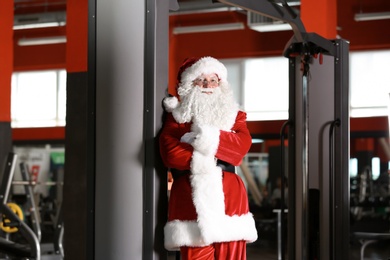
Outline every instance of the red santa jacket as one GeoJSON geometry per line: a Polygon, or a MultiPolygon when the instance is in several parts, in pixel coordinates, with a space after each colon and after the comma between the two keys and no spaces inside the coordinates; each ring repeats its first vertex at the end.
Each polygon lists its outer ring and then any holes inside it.
{"type": "Polygon", "coordinates": [[[212,126],[194,126],[190,123],[177,123],[171,113],[168,114],[160,136],[160,152],[164,163],[168,168],[180,170],[182,174],[175,178],[171,191],[169,203],[168,221],[164,229],[165,235],[165,247],[169,250],[173,250],[183,246],[204,246],[216,242],[236,241],[241,240],[252,242],[257,239],[257,233],[252,215],[249,211],[246,189],[240,177],[234,173],[222,170],[216,163],[217,159],[221,160],[233,165],[238,166],[250,147],[251,143],[251,137],[246,124],[246,114],[240,110],[230,131],[224,131],[212,126]],[[182,137],[187,133],[196,131],[196,137],[191,144],[181,141],[182,137]]]}

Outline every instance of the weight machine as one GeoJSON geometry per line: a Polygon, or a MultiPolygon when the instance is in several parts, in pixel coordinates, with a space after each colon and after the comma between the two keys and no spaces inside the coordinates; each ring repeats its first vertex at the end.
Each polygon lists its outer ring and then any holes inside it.
{"type": "Polygon", "coordinates": [[[27,240],[27,244],[10,241],[7,233],[6,238],[0,237],[0,252],[8,256],[17,257],[20,259],[29,258],[37,260],[41,259],[40,247],[38,238],[31,228],[27,224],[21,220],[20,215],[19,216],[7,205],[9,193],[16,163],[17,155],[13,153],[9,153],[7,159],[3,174],[2,182],[0,188],[0,213],[2,216],[2,222],[8,222],[11,228],[17,228],[17,231],[27,240]]]}
{"type": "Polygon", "coordinates": [[[0,188],[0,211],[1,219],[0,226],[4,237],[0,237],[0,254],[9,257],[20,259],[33,259],[37,260],[46,259],[63,259],[64,255],[62,244],[63,232],[64,232],[61,208],[58,214],[56,224],[54,228],[54,240],[52,245],[41,244],[41,235],[40,218],[38,212],[38,208],[35,204],[32,187],[34,184],[30,180],[27,165],[23,162],[19,164],[23,180],[15,183],[18,185],[23,185],[25,189],[27,199],[26,206],[31,218],[31,227],[25,223],[23,211],[19,205],[15,203],[9,202],[11,185],[16,184],[12,181],[14,175],[17,158],[17,154],[13,153],[9,153],[4,169],[3,177],[0,188]],[[45,254],[49,252],[54,252],[50,254],[45,254]]]}
{"type": "MultiPolygon", "coordinates": [[[[288,165],[289,207],[287,215],[288,221],[288,241],[283,235],[281,239],[280,259],[284,259],[287,245],[289,259],[349,259],[349,243],[350,239],[349,222],[349,109],[348,57],[349,44],[343,39],[328,40],[314,33],[307,33],[300,18],[285,0],[273,1],[227,0],[219,0],[219,2],[288,23],[292,28],[294,35],[286,45],[283,55],[289,60],[289,119],[283,126],[281,130],[281,140],[287,133],[288,139],[288,165]]],[[[286,224],[283,217],[285,210],[281,208],[282,230],[286,224]]],[[[282,171],[281,175],[282,179],[287,174],[282,171]]],[[[285,185],[282,181],[282,192],[285,185]]]]}

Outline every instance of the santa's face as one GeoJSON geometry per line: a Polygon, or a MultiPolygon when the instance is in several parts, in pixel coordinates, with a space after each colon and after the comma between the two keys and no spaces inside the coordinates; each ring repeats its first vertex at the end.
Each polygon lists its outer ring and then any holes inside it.
{"type": "Polygon", "coordinates": [[[228,86],[227,82],[220,82],[216,74],[202,74],[194,80],[181,85],[180,93],[182,93],[181,98],[180,105],[175,113],[177,117],[180,113],[181,122],[192,122],[199,125],[212,125],[224,129],[226,118],[227,115],[236,113],[236,106],[233,97],[232,92],[228,86]]]}
{"type": "Polygon", "coordinates": [[[203,74],[199,77],[194,80],[193,83],[194,86],[197,86],[201,88],[201,92],[205,94],[211,94],[213,93],[215,88],[219,87],[219,79],[217,75],[218,74],[213,73],[211,74],[203,74]]]}
{"type": "Polygon", "coordinates": [[[181,72],[177,92],[179,98],[178,103],[172,111],[175,120],[180,123],[186,123],[191,122],[195,125],[208,125],[215,126],[222,130],[229,131],[234,123],[238,109],[238,105],[234,99],[232,90],[227,80],[227,73],[226,69],[221,63],[210,58],[204,58],[194,64],[190,67],[181,72]]]}

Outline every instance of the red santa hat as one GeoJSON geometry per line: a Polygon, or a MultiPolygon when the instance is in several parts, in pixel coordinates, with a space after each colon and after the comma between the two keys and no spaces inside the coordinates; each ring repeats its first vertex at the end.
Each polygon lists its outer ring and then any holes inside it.
{"type": "Polygon", "coordinates": [[[183,63],[179,69],[177,77],[177,82],[178,86],[191,82],[203,74],[210,74],[214,73],[218,75],[219,80],[224,82],[227,81],[227,70],[225,66],[221,62],[214,58],[209,56],[198,58],[187,58],[183,63]]]}

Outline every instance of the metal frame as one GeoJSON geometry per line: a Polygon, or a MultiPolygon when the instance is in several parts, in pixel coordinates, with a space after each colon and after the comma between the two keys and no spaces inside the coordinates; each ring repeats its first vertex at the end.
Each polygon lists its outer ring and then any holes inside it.
{"type": "Polygon", "coordinates": [[[335,208],[334,223],[333,240],[335,244],[334,249],[334,259],[349,259],[350,221],[349,223],[350,197],[349,162],[350,146],[349,95],[349,45],[345,40],[339,39],[334,41],[336,53],[335,56],[335,104],[335,118],[340,118],[340,124],[335,131],[335,139],[334,148],[335,146],[334,163],[335,167],[334,173],[335,177],[334,190],[334,210],[335,208]]]}
{"type": "MultiPolygon", "coordinates": [[[[289,179],[289,186],[296,189],[289,192],[289,237],[288,241],[289,259],[309,259],[309,248],[314,241],[309,241],[309,219],[310,207],[309,202],[310,176],[317,173],[310,172],[309,161],[310,147],[309,142],[317,142],[311,139],[318,133],[313,133],[309,127],[309,119],[313,121],[309,115],[310,86],[309,81],[311,61],[315,55],[326,55],[334,58],[334,83],[330,82],[334,87],[334,95],[328,104],[334,110],[333,121],[341,122],[334,130],[334,138],[332,146],[334,150],[333,158],[320,158],[322,160],[331,162],[332,173],[335,178],[330,185],[332,189],[331,199],[320,197],[321,210],[330,212],[333,216],[329,221],[318,215],[319,221],[327,222],[332,229],[325,235],[331,242],[318,241],[318,246],[322,259],[348,259],[349,227],[349,189],[348,170],[349,148],[348,76],[348,45],[344,40],[330,41],[314,33],[306,33],[304,26],[298,15],[288,5],[287,1],[218,0],[225,4],[239,7],[245,10],[289,23],[294,31],[294,35],[286,45],[283,56],[289,58],[290,78],[290,99],[289,118],[290,124],[289,135],[289,171],[294,177],[289,179]],[[301,73],[301,64],[304,68],[301,73]]],[[[330,125],[326,122],[314,122],[314,124],[325,124],[321,129],[330,125]]],[[[326,181],[328,177],[315,176],[326,181]]],[[[324,228],[319,228],[318,232],[326,232],[324,228]]],[[[319,111],[311,109],[310,113],[319,111]]],[[[325,149],[323,146],[317,149],[325,149]]],[[[319,150],[319,154],[324,152],[319,150]]],[[[319,187],[320,191],[324,187],[319,187]]]]}
{"type": "Polygon", "coordinates": [[[161,161],[156,144],[158,143],[158,132],[161,128],[163,111],[159,103],[165,95],[168,83],[168,32],[169,29],[168,16],[170,5],[169,1],[147,0],[146,5],[147,10],[145,33],[145,62],[144,77],[145,81],[144,96],[144,138],[145,142],[144,161],[144,177],[143,206],[144,210],[143,219],[143,259],[166,259],[167,252],[163,246],[164,242],[163,226],[167,218],[168,199],[167,196],[167,172],[161,161]]]}
{"type": "MultiPolygon", "coordinates": [[[[318,254],[323,259],[348,259],[349,251],[349,178],[348,174],[349,144],[348,75],[348,44],[343,40],[337,40],[328,42],[325,46],[319,46],[315,43],[310,41],[305,43],[292,41],[285,54],[290,57],[290,94],[295,96],[295,104],[290,102],[290,119],[294,122],[295,128],[290,135],[289,141],[294,140],[289,147],[296,164],[290,166],[290,172],[294,172],[294,178],[289,178],[296,191],[290,205],[295,205],[291,210],[296,217],[289,216],[290,228],[295,230],[289,233],[289,255],[301,259],[310,259],[312,253],[318,254]],[[326,55],[328,64],[323,68],[332,74],[333,79],[325,72],[319,76],[326,82],[325,87],[333,86],[327,90],[334,93],[332,97],[314,97],[319,93],[317,89],[324,86],[313,85],[308,79],[310,75],[311,60],[315,54],[326,55]],[[318,139],[324,138],[324,129],[333,125],[334,136],[329,142],[329,148],[321,143],[317,145],[318,139]],[[317,196],[309,193],[316,190],[320,193],[319,200],[319,212],[315,212],[311,199],[317,196]],[[324,109],[331,109],[334,114],[329,118],[330,122],[326,122],[321,112],[324,109]],[[315,242],[311,237],[313,228],[318,228],[319,236],[315,242]],[[309,223],[313,215],[320,222],[319,226],[314,227],[309,223]],[[321,98],[330,98],[323,101],[323,106],[317,101],[321,98]],[[313,167],[317,163],[321,164],[321,168],[313,167]],[[325,153],[327,149],[331,150],[328,157],[325,153]],[[317,102],[309,103],[314,98],[317,102]],[[321,124],[321,130],[316,129],[321,124]],[[313,182],[319,182],[317,187],[313,182]],[[312,116],[317,112],[319,116],[312,116]],[[304,69],[302,74],[301,65],[304,69]],[[326,170],[329,164],[329,171],[326,170]],[[314,89],[314,93],[309,92],[314,89]],[[291,223],[296,223],[293,227],[291,223]],[[329,48],[330,44],[334,47],[329,48]]],[[[306,39],[312,39],[311,35],[307,34],[306,39]]],[[[313,39],[319,37],[315,34],[313,39]]]]}

